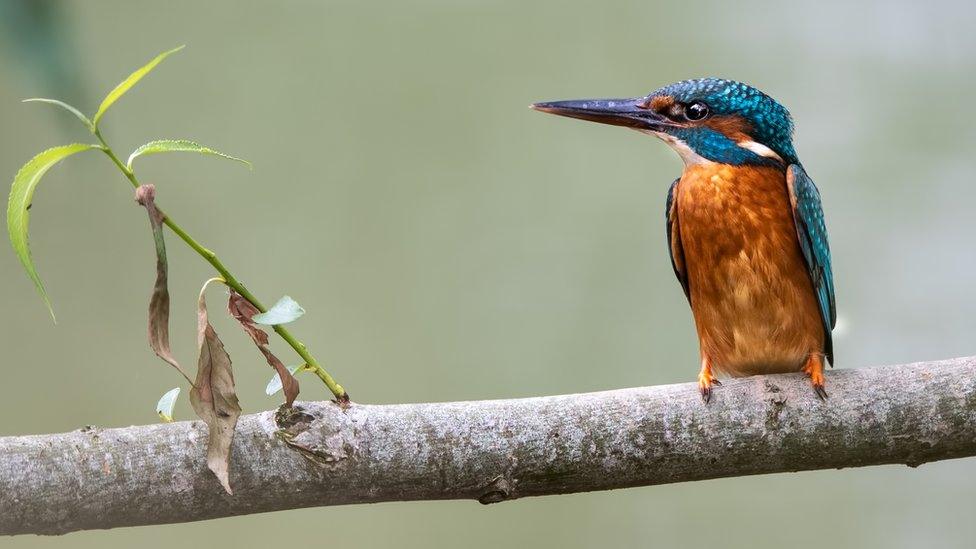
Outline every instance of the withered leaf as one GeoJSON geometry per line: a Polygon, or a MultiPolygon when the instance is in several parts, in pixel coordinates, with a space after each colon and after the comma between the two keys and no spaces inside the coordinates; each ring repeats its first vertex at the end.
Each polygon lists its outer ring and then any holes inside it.
{"type": "Polygon", "coordinates": [[[149,306],[148,321],[148,339],[151,348],[157,356],[177,369],[188,381],[192,381],[173,356],[170,348],[169,337],[169,321],[170,303],[168,289],[168,264],[163,232],[163,223],[164,217],[155,204],[155,187],[151,184],[140,185],[136,190],[136,201],[147,210],[154,239],[157,262],[156,266],[157,274],[149,306]]]}
{"type": "Polygon", "coordinates": [[[229,313],[236,319],[264,356],[269,365],[278,373],[282,383],[282,387],[285,398],[285,405],[290,407],[298,395],[300,389],[298,381],[279,359],[270,351],[268,334],[253,323],[252,317],[260,312],[254,305],[238,293],[232,290],[229,297],[228,306],[229,313]]]}
{"type": "Polygon", "coordinates": [[[210,282],[221,279],[211,279],[202,287],[198,301],[198,334],[199,356],[197,376],[193,387],[190,392],[190,401],[197,415],[208,425],[209,435],[207,454],[207,466],[216,476],[229,495],[233,493],[229,483],[229,466],[231,447],[237,422],[242,410],[237,397],[230,358],[208,319],[205,297],[205,291],[210,282]]]}

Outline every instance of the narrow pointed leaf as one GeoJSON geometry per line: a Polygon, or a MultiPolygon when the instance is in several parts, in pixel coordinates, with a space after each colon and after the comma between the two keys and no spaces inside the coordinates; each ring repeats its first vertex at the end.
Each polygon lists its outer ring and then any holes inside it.
{"type": "MultiPolygon", "coordinates": [[[[276,372],[269,381],[266,386],[266,390],[265,391],[268,396],[272,396],[282,389],[283,387],[281,376],[276,372]]],[[[302,371],[307,371],[307,365],[303,364],[298,365],[290,365],[286,367],[288,372],[293,376],[302,371]]]]}
{"type": "Polygon", "coordinates": [[[104,98],[92,120],[92,131],[96,130],[101,118],[110,106],[116,101],[167,57],[172,54],[181,50],[186,46],[181,46],[160,54],[153,59],[148,63],[135,71],[119,84],[104,98]]]}
{"type": "Polygon", "coordinates": [[[229,155],[189,140],[157,140],[145,144],[139,147],[131,153],[127,161],[127,166],[131,171],[134,160],[141,156],[166,152],[193,152],[206,155],[216,156],[243,163],[250,169],[252,166],[249,161],[229,155]]]}
{"type": "Polygon", "coordinates": [[[173,412],[176,401],[180,393],[181,389],[178,386],[163,394],[156,406],[156,412],[163,421],[168,423],[173,421],[173,412]]]}
{"type": "Polygon", "coordinates": [[[148,310],[148,339],[151,348],[156,355],[175,368],[192,384],[193,382],[176,360],[171,351],[169,339],[169,323],[170,301],[168,290],[168,264],[163,231],[164,216],[155,205],[155,187],[151,184],[140,185],[136,190],[136,202],[146,208],[154,240],[156,256],[156,278],[148,310]]]}
{"type": "Polygon", "coordinates": [[[289,323],[297,319],[303,315],[305,311],[301,306],[290,297],[286,295],[279,299],[266,313],[255,314],[252,318],[253,322],[264,325],[276,325],[289,323]]]}
{"type": "Polygon", "coordinates": [[[62,108],[70,112],[83,122],[87,128],[91,131],[94,127],[92,122],[81,112],[76,108],[66,103],[59,100],[46,98],[31,98],[23,100],[23,102],[35,102],[51,104],[62,108]]]}
{"type": "Polygon", "coordinates": [[[22,167],[16,175],[12,184],[8,202],[7,217],[8,234],[14,250],[47,306],[53,318],[54,313],[42,283],[34,267],[29,246],[28,233],[30,217],[29,211],[35,189],[43,176],[49,169],[62,160],[76,153],[100,147],[95,145],[77,143],[48,149],[37,155],[22,167]]]}
{"type": "Polygon", "coordinates": [[[286,406],[291,406],[299,393],[300,387],[296,378],[270,350],[268,334],[253,323],[252,317],[259,312],[256,307],[237,292],[231,291],[228,303],[228,311],[238,322],[264,356],[269,365],[276,371],[276,376],[282,384],[286,406]]]}
{"type": "Polygon", "coordinates": [[[205,298],[205,290],[210,283],[222,279],[210,279],[203,285],[198,300],[198,337],[199,355],[197,376],[190,394],[191,405],[196,413],[208,426],[209,436],[207,452],[207,466],[215,475],[229,495],[233,493],[229,481],[229,469],[230,453],[236,425],[242,411],[237,396],[230,357],[209,321],[205,298]]]}

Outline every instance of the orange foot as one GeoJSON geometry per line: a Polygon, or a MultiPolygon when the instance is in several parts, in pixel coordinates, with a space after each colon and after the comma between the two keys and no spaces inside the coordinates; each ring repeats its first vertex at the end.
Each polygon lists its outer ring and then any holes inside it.
{"type": "Polygon", "coordinates": [[[721,385],[720,381],[713,376],[710,362],[707,357],[703,357],[701,370],[698,377],[698,384],[702,399],[707,404],[710,399],[713,386],[719,386],[721,385]]]}
{"type": "Polygon", "coordinates": [[[802,370],[805,373],[809,376],[815,393],[824,401],[828,397],[824,387],[825,378],[824,377],[824,361],[822,355],[816,354],[812,354],[807,360],[802,370]]]}

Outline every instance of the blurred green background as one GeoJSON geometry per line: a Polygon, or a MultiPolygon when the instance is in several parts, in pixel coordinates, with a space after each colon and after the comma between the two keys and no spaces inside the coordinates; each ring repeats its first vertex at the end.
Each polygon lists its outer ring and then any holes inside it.
{"type": "MultiPolygon", "coordinates": [[[[359,402],[376,403],[517,397],[691,381],[697,372],[697,348],[690,313],[667,259],[663,222],[665,189],[682,167],[673,151],[645,135],[536,114],[525,107],[535,100],[641,94],[681,78],[715,75],[751,82],[788,105],[797,121],[796,147],[824,197],[834,256],[841,323],[836,338],[838,368],[973,355],[976,308],[972,161],[976,145],[971,96],[976,79],[976,8],[971,2],[864,2],[860,3],[458,1],[382,2],[39,2],[0,0],[0,170],[9,179],[37,150],[89,138],[73,117],[52,107],[19,103],[26,96],[58,97],[91,112],[110,88],[161,50],[188,44],[112,108],[102,123],[106,137],[121,154],[154,137],[190,138],[253,161],[256,169],[193,155],[155,156],[136,165],[142,180],[158,184],[160,205],[219,255],[265,302],[290,293],[309,311],[293,328],[359,402]]],[[[8,547],[192,547],[196,546],[487,547],[501,546],[972,547],[976,459],[924,465],[776,475],[527,500],[486,507],[470,502],[400,503],[293,511],[198,523],[0,541],[8,547]]],[[[0,337],[5,355],[0,401],[0,434],[12,435],[153,422],[155,399],[181,379],[147,350],[143,324],[155,267],[145,212],[133,204],[133,191],[106,158],[88,152],[52,169],[34,198],[32,237],[35,260],[59,315],[54,326],[12,252],[0,252],[0,337]]],[[[194,295],[210,272],[202,261],[170,237],[173,349],[184,363],[194,363],[194,295]]],[[[262,391],[271,373],[240,331],[222,315],[213,315],[234,359],[243,407],[254,412],[277,404],[262,391]]],[[[323,399],[328,393],[314,378],[303,378],[304,399],[323,399]]],[[[184,397],[177,417],[194,417],[184,397]]]]}

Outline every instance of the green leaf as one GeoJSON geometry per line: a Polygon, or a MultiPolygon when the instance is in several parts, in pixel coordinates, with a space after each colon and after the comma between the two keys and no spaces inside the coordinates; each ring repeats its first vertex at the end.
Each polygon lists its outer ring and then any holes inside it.
{"type": "Polygon", "coordinates": [[[93,131],[93,123],[82,113],[76,108],[59,100],[44,98],[31,98],[21,101],[24,102],[37,102],[51,104],[62,108],[70,112],[83,122],[90,131],[93,131]]]}
{"type": "Polygon", "coordinates": [[[61,160],[76,153],[92,149],[100,149],[100,145],[82,144],[78,143],[51,148],[37,155],[22,167],[14,178],[9,197],[7,215],[7,221],[9,237],[14,250],[47,306],[53,318],[54,314],[49,300],[33,264],[28,239],[28,232],[30,216],[29,210],[35,188],[45,173],[61,160]]]}
{"type": "Polygon", "coordinates": [[[157,140],[142,145],[132,152],[127,161],[127,168],[131,171],[133,162],[137,157],[165,152],[193,152],[206,155],[216,156],[240,162],[251,168],[251,163],[246,160],[226,154],[192,141],[186,140],[157,140]]]}
{"type": "Polygon", "coordinates": [[[268,325],[276,325],[285,324],[293,321],[302,316],[306,312],[301,306],[287,295],[279,299],[267,312],[254,315],[251,320],[257,324],[268,325]]]}
{"type": "Polygon", "coordinates": [[[101,118],[110,106],[116,101],[167,57],[172,54],[181,50],[186,46],[181,46],[157,55],[154,59],[134,72],[128,77],[114,88],[105,98],[100,105],[92,121],[92,131],[95,131],[101,118]]]}
{"type": "Polygon", "coordinates": [[[173,422],[173,412],[176,401],[180,393],[181,389],[176,387],[162,395],[156,406],[156,411],[160,418],[165,422],[173,422]]]}
{"type": "MultiPolygon", "coordinates": [[[[268,396],[272,396],[282,389],[283,385],[279,374],[276,372],[266,385],[266,389],[265,391],[268,396]]],[[[298,365],[290,365],[285,368],[293,375],[299,372],[310,371],[306,364],[302,364],[298,365]]]]}

